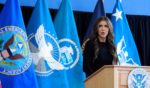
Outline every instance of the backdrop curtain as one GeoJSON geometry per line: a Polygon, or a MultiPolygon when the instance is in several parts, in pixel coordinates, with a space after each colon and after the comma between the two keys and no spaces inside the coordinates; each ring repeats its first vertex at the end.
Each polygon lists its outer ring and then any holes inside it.
{"type": "Polygon", "coordinates": [[[127,16],[128,20],[133,36],[135,40],[135,44],[136,43],[139,54],[141,61],[142,65],[149,66],[150,66],[150,16],[130,16],[132,15],[128,16],[130,15],[127,16]]]}

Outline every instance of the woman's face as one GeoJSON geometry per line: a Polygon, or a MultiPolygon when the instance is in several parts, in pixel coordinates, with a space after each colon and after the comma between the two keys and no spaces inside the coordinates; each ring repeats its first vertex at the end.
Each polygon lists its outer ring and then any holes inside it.
{"type": "Polygon", "coordinates": [[[106,21],[103,20],[99,22],[98,27],[98,36],[102,39],[106,39],[107,35],[108,35],[109,29],[108,25],[106,21]]]}

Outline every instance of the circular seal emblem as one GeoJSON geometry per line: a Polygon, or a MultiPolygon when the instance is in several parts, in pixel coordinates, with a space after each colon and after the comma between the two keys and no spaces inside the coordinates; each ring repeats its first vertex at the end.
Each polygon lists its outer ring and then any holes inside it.
{"type": "Polygon", "coordinates": [[[35,70],[38,76],[47,76],[53,73],[54,70],[60,70],[64,68],[62,64],[58,62],[60,61],[59,57],[60,59],[60,52],[58,43],[54,37],[48,33],[45,33],[44,31],[44,27],[45,26],[41,25],[40,26],[37,30],[35,34],[33,34],[29,35],[29,43],[31,54],[32,54],[33,62],[35,65],[36,70],[35,68],[35,70]]]}
{"type": "Polygon", "coordinates": [[[78,62],[79,60],[79,49],[75,42],[71,41],[73,40],[67,39],[61,39],[59,42],[60,47],[61,57],[60,62],[64,65],[66,70],[73,68],[78,62]]]}
{"type": "Polygon", "coordinates": [[[23,29],[20,28],[16,26],[6,26],[2,28],[0,28],[0,73],[7,75],[17,75],[22,73],[28,69],[32,62],[32,58],[30,56],[29,49],[27,41],[27,36],[23,29]]]}
{"type": "Polygon", "coordinates": [[[128,88],[150,88],[150,76],[149,75],[144,69],[140,68],[137,68],[133,69],[130,73],[128,77],[128,88]]]}

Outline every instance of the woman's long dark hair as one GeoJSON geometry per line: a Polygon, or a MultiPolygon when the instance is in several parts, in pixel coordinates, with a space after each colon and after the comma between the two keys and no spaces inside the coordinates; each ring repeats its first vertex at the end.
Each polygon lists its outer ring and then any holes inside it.
{"type": "Polygon", "coordinates": [[[95,53],[94,54],[95,58],[94,56],[95,60],[98,56],[98,53],[100,49],[99,45],[98,32],[98,26],[101,21],[106,21],[106,22],[108,26],[109,30],[106,40],[107,43],[108,41],[109,51],[113,57],[114,61],[113,59],[113,64],[117,64],[118,59],[116,51],[116,47],[114,43],[114,42],[113,27],[111,22],[107,17],[103,16],[98,19],[97,20],[95,24],[94,24],[92,36],[91,36],[94,41],[94,47],[95,53]]]}

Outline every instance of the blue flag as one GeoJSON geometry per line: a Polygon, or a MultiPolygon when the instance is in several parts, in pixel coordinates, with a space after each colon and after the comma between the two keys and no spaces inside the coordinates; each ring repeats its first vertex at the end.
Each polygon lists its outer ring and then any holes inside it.
{"type": "Polygon", "coordinates": [[[139,56],[138,53],[133,37],[128,24],[125,14],[121,5],[121,1],[117,0],[117,1],[114,8],[112,16],[112,21],[114,28],[115,39],[115,43],[117,46],[117,52],[119,60],[120,65],[141,65],[140,62],[139,56]]]}
{"type": "Polygon", "coordinates": [[[72,9],[70,4],[70,0],[62,0],[62,2],[60,6],[59,10],[54,20],[54,24],[55,28],[59,41],[60,48],[61,54],[61,62],[65,67],[65,69],[67,73],[67,78],[69,86],[69,88],[84,88],[84,82],[85,76],[83,72],[82,65],[83,62],[82,58],[82,54],[79,40],[77,32],[77,30],[76,26],[72,9]]]}
{"type": "Polygon", "coordinates": [[[7,0],[0,15],[0,78],[1,84],[3,88],[29,88],[34,87],[32,88],[37,88],[37,82],[35,74],[33,69],[33,65],[31,65],[32,61],[31,55],[30,54],[29,47],[27,41],[28,41],[24,24],[23,20],[20,6],[18,0],[7,0]]]}
{"type": "Polygon", "coordinates": [[[54,25],[53,25],[49,10],[46,0],[37,0],[37,2],[34,9],[31,17],[27,26],[27,34],[28,36],[31,53],[33,57],[33,62],[35,66],[35,70],[37,75],[38,83],[40,88],[67,88],[67,83],[65,77],[65,73],[63,64],[60,63],[60,51],[58,41],[55,30],[54,29],[54,25]]]}
{"type": "Polygon", "coordinates": [[[94,10],[94,13],[93,14],[90,22],[86,33],[84,37],[84,40],[82,41],[86,41],[89,37],[90,39],[90,35],[93,29],[94,24],[99,17],[107,15],[105,13],[105,12],[103,4],[103,1],[102,3],[103,0],[98,0],[98,1],[94,10]]]}

